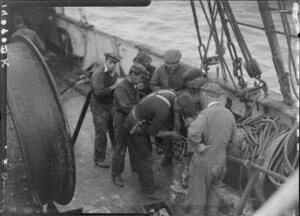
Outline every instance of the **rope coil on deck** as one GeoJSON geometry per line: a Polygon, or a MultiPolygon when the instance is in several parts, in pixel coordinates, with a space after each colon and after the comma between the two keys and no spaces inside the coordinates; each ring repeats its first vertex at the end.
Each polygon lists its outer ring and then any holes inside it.
{"type": "MultiPolygon", "coordinates": [[[[299,160],[299,152],[297,148],[296,151],[294,151],[297,144],[296,131],[299,127],[298,123],[295,123],[293,127],[289,130],[287,135],[284,140],[278,148],[271,161],[268,168],[284,176],[288,176],[292,174],[298,166],[299,160]]],[[[275,186],[280,187],[283,183],[283,182],[270,176],[269,177],[270,180],[275,186]]]]}
{"type": "MultiPolygon", "coordinates": [[[[286,127],[278,124],[279,117],[274,118],[265,114],[261,114],[254,117],[249,117],[241,121],[237,124],[238,128],[244,132],[244,137],[240,140],[239,144],[241,148],[241,154],[242,160],[252,162],[250,163],[255,163],[259,158],[263,158],[264,152],[268,150],[268,147],[272,145],[277,138],[287,133],[287,136],[281,141],[276,149],[267,165],[267,169],[274,172],[286,177],[293,173],[298,166],[299,156],[299,152],[294,150],[296,146],[296,142],[295,137],[296,131],[300,126],[296,123],[291,130],[286,127]]],[[[280,187],[284,182],[280,179],[269,175],[268,177],[273,184],[277,187],[280,187]]],[[[243,167],[241,164],[241,172],[239,178],[239,186],[242,190],[241,182],[243,175],[243,167]]]]}

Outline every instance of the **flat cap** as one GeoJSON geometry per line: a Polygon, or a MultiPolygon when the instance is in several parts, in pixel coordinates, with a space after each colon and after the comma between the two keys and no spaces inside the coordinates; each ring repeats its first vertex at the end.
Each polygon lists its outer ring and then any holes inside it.
{"type": "Polygon", "coordinates": [[[192,96],[189,92],[185,91],[184,91],[180,93],[179,94],[177,97],[177,102],[178,104],[182,109],[185,115],[186,114],[188,116],[193,116],[195,113],[195,103],[192,96]]]}
{"type": "Polygon", "coordinates": [[[115,53],[106,53],[104,54],[106,58],[111,59],[117,62],[121,62],[120,61],[121,58],[115,53]]]}
{"type": "Polygon", "coordinates": [[[148,72],[146,68],[142,65],[138,63],[134,63],[131,67],[129,71],[129,74],[133,73],[137,75],[141,74],[141,75],[145,74],[143,75],[147,75],[148,72]]]}
{"type": "Polygon", "coordinates": [[[224,94],[224,90],[216,83],[212,82],[210,82],[206,83],[206,84],[202,86],[201,90],[213,93],[220,96],[220,95],[224,94]]]}
{"type": "Polygon", "coordinates": [[[182,55],[180,51],[179,50],[171,49],[172,50],[168,50],[164,53],[163,58],[166,64],[170,64],[170,65],[179,63],[180,60],[182,55]]]}
{"type": "Polygon", "coordinates": [[[136,56],[133,60],[134,63],[138,63],[144,65],[150,64],[152,61],[151,57],[144,51],[139,51],[136,56]]]}
{"type": "Polygon", "coordinates": [[[186,81],[186,85],[185,83],[186,87],[195,89],[199,89],[200,90],[202,86],[206,84],[208,81],[209,83],[209,78],[205,77],[199,77],[195,78],[187,82],[186,81]]]}
{"type": "Polygon", "coordinates": [[[197,77],[202,77],[206,75],[201,71],[203,70],[196,68],[191,68],[184,72],[183,77],[182,77],[185,82],[186,82],[193,79],[197,77]]]}

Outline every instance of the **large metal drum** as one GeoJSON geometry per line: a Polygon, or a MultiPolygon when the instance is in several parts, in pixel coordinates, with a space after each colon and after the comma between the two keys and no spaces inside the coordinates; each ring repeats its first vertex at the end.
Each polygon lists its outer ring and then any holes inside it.
{"type": "Polygon", "coordinates": [[[28,38],[20,36],[16,36],[8,47],[8,53],[9,65],[7,75],[8,103],[21,148],[29,181],[31,194],[35,202],[42,205],[54,201],[63,205],[68,204],[73,197],[75,188],[75,164],[73,147],[69,128],[67,124],[63,108],[58,97],[57,91],[48,67],[43,58],[35,46],[28,38]]]}

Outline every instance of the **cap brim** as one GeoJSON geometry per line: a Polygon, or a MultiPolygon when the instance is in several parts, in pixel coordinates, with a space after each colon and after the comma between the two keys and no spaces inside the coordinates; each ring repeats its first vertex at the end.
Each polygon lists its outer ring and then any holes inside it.
{"type": "Polygon", "coordinates": [[[110,59],[116,62],[116,63],[120,62],[120,59],[115,58],[111,57],[107,57],[110,59]]]}
{"type": "Polygon", "coordinates": [[[220,96],[224,94],[224,92],[217,92],[209,90],[203,89],[202,90],[212,94],[215,95],[216,95],[220,96]]]}
{"type": "Polygon", "coordinates": [[[173,64],[166,63],[165,62],[166,66],[170,67],[174,66],[178,66],[179,62],[175,63],[171,63],[173,64]]]}
{"type": "Polygon", "coordinates": [[[105,55],[105,57],[112,60],[116,62],[120,62],[121,59],[119,58],[117,58],[113,56],[109,55],[105,55]]]}
{"type": "Polygon", "coordinates": [[[142,64],[151,64],[152,60],[151,56],[150,58],[149,56],[146,61],[142,61],[138,58],[136,56],[133,60],[133,62],[134,62],[142,64]]]}

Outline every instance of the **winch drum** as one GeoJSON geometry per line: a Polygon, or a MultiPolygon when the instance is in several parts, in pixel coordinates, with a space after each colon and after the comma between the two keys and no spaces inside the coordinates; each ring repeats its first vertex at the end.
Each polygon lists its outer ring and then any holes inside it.
{"type": "Polygon", "coordinates": [[[54,82],[49,69],[43,58],[33,43],[28,38],[21,36],[16,36],[8,46],[8,53],[9,65],[7,73],[7,80],[8,104],[21,148],[29,181],[30,190],[33,197],[34,201],[40,204],[46,204],[54,201],[62,205],[68,204],[72,199],[74,194],[76,177],[74,153],[70,131],[68,126],[63,108],[61,105],[54,82]]]}

